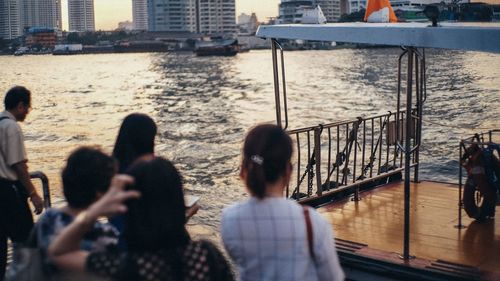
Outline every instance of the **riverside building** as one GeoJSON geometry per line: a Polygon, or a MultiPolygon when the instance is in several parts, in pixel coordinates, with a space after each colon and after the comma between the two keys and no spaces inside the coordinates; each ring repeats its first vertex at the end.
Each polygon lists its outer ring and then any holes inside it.
{"type": "Polygon", "coordinates": [[[282,0],[279,6],[279,14],[278,21],[283,24],[290,23],[297,23],[301,21],[303,11],[315,8],[316,6],[320,6],[323,13],[326,18],[327,22],[336,22],[340,19],[341,13],[341,0],[282,0]]]}
{"type": "Polygon", "coordinates": [[[338,21],[339,18],[340,20],[341,12],[341,3],[340,5],[341,0],[317,0],[315,1],[316,3],[315,4],[320,6],[324,15],[326,18],[328,22],[334,22],[338,21]]]}
{"type": "Polygon", "coordinates": [[[196,5],[195,0],[148,0],[148,13],[147,18],[149,31],[158,31],[181,32],[196,32],[196,5]]]}
{"type": "Polygon", "coordinates": [[[21,13],[22,15],[23,29],[28,28],[34,27],[41,28],[47,28],[57,30],[62,30],[62,24],[61,0],[22,0],[22,6],[21,13]]]}
{"type": "MultiPolygon", "coordinates": [[[[237,33],[237,29],[235,13],[235,0],[149,0],[147,3],[147,11],[148,31],[188,32],[197,33],[213,36],[232,37],[237,33]]],[[[133,0],[138,3],[141,0],[133,0]]]]}
{"type": "Polygon", "coordinates": [[[132,0],[132,4],[133,24],[133,29],[138,30],[148,30],[148,1],[146,0],[132,0]]]}
{"type": "Polygon", "coordinates": [[[6,39],[8,40],[16,38],[22,35],[22,25],[21,4],[21,0],[0,0],[0,38],[6,39]]]}
{"type": "Polygon", "coordinates": [[[237,33],[237,29],[235,11],[235,0],[198,0],[197,15],[198,18],[197,23],[197,33],[227,37],[232,37],[237,33]]]}
{"type": "Polygon", "coordinates": [[[69,27],[69,31],[75,31],[79,32],[90,31],[95,31],[94,0],[68,0],[68,5],[69,27]]]}

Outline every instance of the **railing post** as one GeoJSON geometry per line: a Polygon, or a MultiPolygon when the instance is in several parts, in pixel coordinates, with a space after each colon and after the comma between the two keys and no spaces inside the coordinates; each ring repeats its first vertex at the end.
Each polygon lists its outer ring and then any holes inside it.
{"type": "Polygon", "coordinates": [[[314,129],[314,140],[315,158],[315,162],[317,189],[317,195],[320,196],[322,195],[322,191],[321,168],[321,136],[322,130],[321,126],[319,126],[314,129]]]}
{"type": "Polygon", "coordinates": [[[463,178],[462,171],[462,167],[461,162],[463,153],[462,144],[462,140],[459,145],[459,159],[458,164],[459,162],[459,190],[458,209],[458,224],[454,226],[456,227],[454,228],[462,229],[466,227],[462,224],[462,209],[463,205],[462,198],[462,193],[463,185],[462,180],[463,182],[462,176],[463,178]]]}

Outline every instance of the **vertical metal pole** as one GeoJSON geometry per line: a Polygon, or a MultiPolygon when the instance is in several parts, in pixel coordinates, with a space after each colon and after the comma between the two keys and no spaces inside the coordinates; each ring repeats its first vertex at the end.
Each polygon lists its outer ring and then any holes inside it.
{"type": "Polygon", "coordinates": [[[279,83],[279,72],[278,68],[277,47],[277,43],[275,39],[272,39],[272,50],[273,72],[274,79],[275,101],[276,117],[277,125],[281,127],[282,127],[281,116],[280,94],[279,83]]]}
{"type": "MultiPolygon", "coordinates": [[[[421,96],[422,96],[420,80],[421,79],[419,71],[419,64],[420,62],[418,54],[415,54],[415,80],[416,92],[417,114],[417,118],[415,124],[415,138],[414,142],[416,146],[420,146],[421,133],[422,123],[421,119],[422,115],[422,105],[421,100],[422,100],[421,96]]],[[[414,170],[413,181],[418,183],[419,169],[419,147],[414,151],[413,163],[416,163],[414,170]]],[[[413,123],[413,116],[412,121],[413,123]]]]}
{"type": "Polygon", "coordinates": [[[412,123],[411,113],[412,105],[412,86],[413,78],[412,74],[413,66],[414,51],[413,48],[408,48],[407,80],[406,90],[407,94],[406,107],[406,115],[405,113],[406,121],[405,148],[405,167],[404,190],[404,243],[403,258],[406,260],[410,259],[410,176],[411,154],[411,138],[410,131],[412,123]]]}
{"type": "MultiPolygon", "coordinates": [[[[373,155],[375,158],[374,151],[374,141],[375,143],[374,128],[375,124],[374,122],[374,118],[371,118],[371,149],[370,158],[373,155]]],[[[373,168],[376,162],[372,161],[370,169],[370,177],[374,176],[373,175],[373,168]]]]}
{"type": "Polygon", "coordinates": [[[328,177],[325,183],[326,183],[328,190],[330,189],[330,172],[332,168],[331,155],[332,150],[331,133],[331,128],[328,128],[328,160],[327,171],[328,171],[327,175],[328,177]]]}
{"type": "Polygon", "coordinates": [[[311,139],[310,135],[311,131],[309,129],[307,132],[307,150],[308,152],[306,168],[307,176],[307,192],[307,197],[310,197],[311,193],[310,187],[310,183],[313,181],[312,176],[313,176],[309,169],[312,169],[312,167],[310,167],[311,163],[311,139]]]}
{"type": "Polygon", "coordinates": [[[347,185],[348,183],[348,178],[347,174],[349,162],[349,152],[350,152],[348,148],[349,146],[349,123],[346,123],[346,148],[345,153],[346,151],[345,158],[345,162],[344,167],[342,171],[343,175],[342,176],[342,183],[343,185],[347,185]]]}
{"type": "Polygon", "coordinates": [[[336,126],[337,130],[337,134],[336,147],[337,154],[336,155],[336,187],[338,187],[342,184],[340,183],[339,182],[339,171],[341,167],[340,166],[340,162],[339,158],[340,152],[340,125],[338,125],[336,126]]]}
{"type": "Polygon", "coordinates": [[[458,160],[459,166],[459,191],[458,210],[458,225],[454,226],[459,229],[465,228],[462,223],[462,205],[463,207],[462,198],[462,191],[463,185],[462,180],[463,182],[462,176],[462,172],[461,159],[463,154],[462,143],[463,142],[460,142],[459,149],[459,162],[458,160]]]}
{"type": "MultiPolygon", "coordinates": [[[[354,147],[354,156],[353,171],[353,175],[352,179],[354,184],[356,181],[357,155],[357,146],[356,144],[357,140],[357,135],[353,145],[354,147]]],[[[354,196],[353,201],[360,201],[359,190],[360,185],[357,185],[355,189],[355,193],[354,196]]],[[[359,130],[359,128],[360,122],[357,125],[359,130]]],[[[356,131],[356,136],[357,134],[357,129],[356,131]]]]}
{"type": "Polygon", "coordinates": [[[315,163],[317,187],[317,195],[320,196],[322,195],[322,190],[321,169],[321,138],[320,140],[321,134],[321,128],[317,127],[316,127],[314,132],[315,134],[315,140],[314,138],[315,146],[315,163]]]}
{"type": "Polygon", "coordinates": [[[300,180],[300,173],[301,161],[301,157],[300,142],[299,133],[296,134],[297,146],[297,190],[295,196],[296,194],[296,200],[300,199],[299,198],[300,190],[300,184],[299,186],[300,180]]]}
{"type": "Polygon", "coordinates": [[[283,98],[284,108],[285,121],[285,125],[283,129],[286,130],[288,127],[288,120],[287,103],[286,86],[285,71],[285,67],[283,50],[280,46],[281,63],[282,77],[282,84],[283,98]]]}
{"type": "MultiPolygon", "coordinates": [[[[378,142],[378,147],[374,148],[377,149],[378,149],[378,171],[377,175],[379,175],[381,174],[382,162],[382,142],[378,142]]],[[[382,127],[383,121],[381,116],[379,119],[379,128],[381,135],[382,133],[382,127]]]]}

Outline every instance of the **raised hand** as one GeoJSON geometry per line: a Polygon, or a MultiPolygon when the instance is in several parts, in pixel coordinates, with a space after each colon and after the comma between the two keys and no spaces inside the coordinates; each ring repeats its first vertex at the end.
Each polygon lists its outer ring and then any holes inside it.
{"type": "Polygon", "coordinates": [[[130,199],[135,199],[140,197],[139,191],[125,190],[126,186],[134,183],[134,179],[132,177],[125,175],[117,175],[113,177],[109,190],[97,201],[91,205],[87,211],[87,216],[91,219],[96,219],[102,216],[106,216],[110,217],[115,215],[125,213],[127,209],[125,202],[130,199]]]}

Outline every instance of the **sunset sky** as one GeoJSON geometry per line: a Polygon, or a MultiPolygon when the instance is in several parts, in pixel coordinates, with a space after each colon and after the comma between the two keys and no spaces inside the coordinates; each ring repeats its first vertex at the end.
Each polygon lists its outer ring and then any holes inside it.
{"type": "MultiPolygon", "coordinates": [[[[117,28],[118,22],[129,20],[132,21],[132,11],[131,4],[132,0],[94,0],[95,11],[96,29],[99,30],[112,30],[117,28]]],[[[279,0],[236,0],[236,15],[243,13],[248,13],[255,12],[257,15],[259,20],[264,20],[268,17],[278,16],[278,6],[279,0]]],[[[63,24],[64,29],[68,29],[67,0],[62,0],[63,24]]]]}

